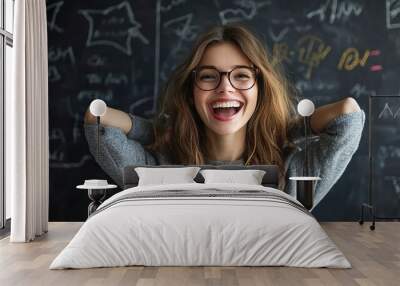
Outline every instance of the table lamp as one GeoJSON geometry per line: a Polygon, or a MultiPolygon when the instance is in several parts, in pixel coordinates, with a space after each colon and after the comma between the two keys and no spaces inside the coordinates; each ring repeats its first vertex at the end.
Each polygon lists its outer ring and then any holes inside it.
{"type": "Polygon", "coordinates": [[[303,99],[298,103],[297,108],[298,113],[304,118],[305,135],[304,154],[304,165],[303,167],[302,176],[298,177],[291,177],[288,179],[296,181],[296,198],[309,210],[313,207],[314,187],[314,182],[322,178],[309,176],[309,156],[308,152],[309,132],[310,116],[314,113],[315,109],[314,105],[312,101],[308,99],[303,99]]]}
{"type": "MultiPolygon", "coordinates": [[[[87,189],[89,198],[92,200],[88,207],[88,216],[95,212],[98,207],[104,199],[106,195],[106,190],[116,188],[116,185],[108,184],[107,180],[92,179],[90,180],[85,180],[84,184],[77,186],[77,189],[87,189]]],[[[97,139],[96,158],[99,162],[100,137],[100,123],[101,117],[106,113],[107,107],[106,103],[102,100],[98,99],[94,99],[91,103],[89,107],[90,113],[96,117],[97,127],[97,139]]]]}
{"type": "Polygon", "coordinates": [[[308,99],[303,99],[298,103],[297,108],[298,113],[304,118],[305,135],[305,139],[304,150],[305,154],[304,159],[303,176],[308,176],[309,174],[309,159],[307,147],[308,147],[308,142],[309,132],[308,128],[310,119],[310,116],[314,113],[315,109],[315,107],[312,101],[308,99]]]}

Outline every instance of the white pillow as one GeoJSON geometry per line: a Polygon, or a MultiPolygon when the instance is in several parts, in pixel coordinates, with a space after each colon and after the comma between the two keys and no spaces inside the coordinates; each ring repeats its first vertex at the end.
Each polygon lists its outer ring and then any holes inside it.
{"type": "Polygon", "coordinates": [[[200,169],[199,167],[191,167],[169,168],[156,168],[136,167],[135,170],[138,175],[139,179],[138,186],[151,185],[176,184],[191,183],[195,183],[194,179],[200,169]]]}
{"type": "Polygon", "coordinates": [[[266,172],[262,170],[225,170],[209,169],[201,170],[200,172],[204,178],[206,183],[233,183],[242,184],[261,185],[263,177],[266,172]]]}

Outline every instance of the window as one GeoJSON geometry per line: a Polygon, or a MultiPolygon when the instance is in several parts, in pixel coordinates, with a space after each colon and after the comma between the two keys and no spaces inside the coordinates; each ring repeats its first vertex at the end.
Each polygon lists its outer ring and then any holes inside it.
{"type": "Polygon", "coordinates": [[[14,4],[14,0],[0,0],[0,228],[4,228],[7,220],[11,217],[10,204],[10,195],[5,188],[5,184],[4,180],[5,176],[5,161],[4,138],[5,124],[4,120],[5,116],[5,112],[4,108],[5,104],[5,99],[11,92],[12,87],[10,83],[11,79],[11,71],[13,63],[12,55],[13,39],[14,4]]]}

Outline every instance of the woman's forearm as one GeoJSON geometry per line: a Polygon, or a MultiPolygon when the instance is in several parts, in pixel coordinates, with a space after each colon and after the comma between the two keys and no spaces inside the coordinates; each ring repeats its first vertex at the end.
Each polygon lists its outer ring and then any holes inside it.
{"type": "Polygon", "coordinates": [[[354,98],[348,97],[345,99],[316,108],[316,109],[310,120],[311,127],[314,133],[319,133],[334,119],[339,115],[353,112],[361,110],[357,102],[354,98]]]}
{"type": "MultiPolygon", "coordinates": [[[[107,107],[106,113],[101,117],[101,124],[106,126],[119,128],[126,134],[129,132],[132,127],[132,121],[128,114],[122,111],[113,108],[107,107]]],[[[92,115],[88,109],[85,114],[84,121],[86,123],[92,124],[96,123],[96,117],[92,115]]]]}

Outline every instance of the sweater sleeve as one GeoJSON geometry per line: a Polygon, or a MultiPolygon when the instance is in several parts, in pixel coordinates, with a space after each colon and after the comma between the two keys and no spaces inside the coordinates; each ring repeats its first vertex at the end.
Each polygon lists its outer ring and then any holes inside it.
{"type": "Polygon", "coordinates": [[[132,127],[126,136],[130,139],[134,140],[144,145],[147,145],[154,142],[154,136],[153,123],[150,119],[146,119],[132,114],[128,114],[131,119],[132,123],[132,127]]]}
{"type": "MultiPolygon", "coordinates": [[[[352,157],[358,148],[362,133],[365,121],[365,114],[362,109],[361,111],[354,112],[340,115],[331,121],[319,135],[319,140],[311,142],[308,147],[309,161],[309,168],[310,176],[318,176],[322,179],[315,184],[314,206],[316,206],[329,191],[338,180],[344,172],[352,157]]],[[[301,171],[303,167],[304,159],[304,149],[293,155],[290,164],[292,170],[295,170],[297,176],[302,176],[301,171]]]]}
{"type": "Polygon", "coordinates": [[[84,124],[85,135],[89,146],[89,149],[97,162],[106,173],[121,187],[123,182],[122,176],[124,167],[130,165],[137,165],[141,164],[150,165],[157,165],[157,158],[147,151],[144,148],[141,143],[128,137],[121,129],[113,127],[107,127],[100,125],[99,148],[99,158],[97,158],[97,124],[84,124]]]}

